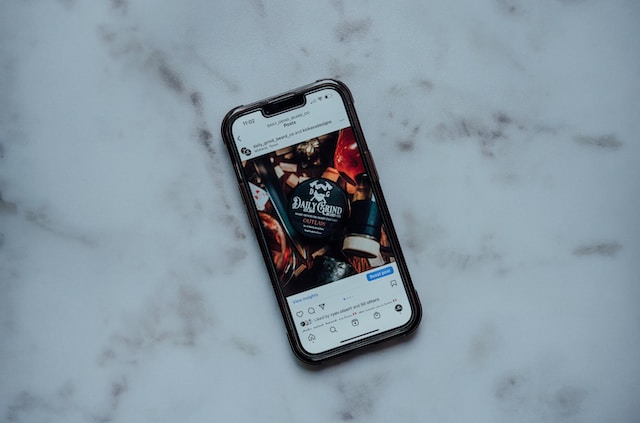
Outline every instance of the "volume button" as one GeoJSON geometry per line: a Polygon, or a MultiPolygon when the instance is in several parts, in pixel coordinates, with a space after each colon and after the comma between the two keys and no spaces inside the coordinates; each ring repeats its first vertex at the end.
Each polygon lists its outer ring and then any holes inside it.
{"type": "Polygon", "coordinates": [[[252,199],[249,197],[247,197],[247,191],[245,188],[246,186],[244,182],[241,182],[238,186],[241,196],[243,200],[245,211],[248,217],[250,223],[253,228],[256,229],[258,228],[258,223],[256,218],[252,212],[253,211],[252,204],[252,199]]]}

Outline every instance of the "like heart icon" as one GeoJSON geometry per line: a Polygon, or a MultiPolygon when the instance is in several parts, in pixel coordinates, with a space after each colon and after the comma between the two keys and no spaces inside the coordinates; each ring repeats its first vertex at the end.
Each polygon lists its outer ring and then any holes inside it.
{"type": "Polygon", "coordinates": [[[299,311],[295,314],[299,317],[302,317],[303,315],[303,311],[299,311]]]}

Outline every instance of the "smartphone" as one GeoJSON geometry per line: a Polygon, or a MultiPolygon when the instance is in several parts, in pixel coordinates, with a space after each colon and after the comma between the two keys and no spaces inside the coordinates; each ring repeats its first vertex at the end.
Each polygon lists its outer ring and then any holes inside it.
{"type": "Polygon", "coordinates": [[[229,111],[222,124],[222,135],[229,152],[245,205],[263,255],[270,280],[285,323],[290,344],[296,356],[306,363],[320,363],[334,357],[383,341],[414,332],[421,319],[421,306],[409,274],[380,186],[377,172],[359,123],[350,90],[341,81],[326,79],[229,111]]]}

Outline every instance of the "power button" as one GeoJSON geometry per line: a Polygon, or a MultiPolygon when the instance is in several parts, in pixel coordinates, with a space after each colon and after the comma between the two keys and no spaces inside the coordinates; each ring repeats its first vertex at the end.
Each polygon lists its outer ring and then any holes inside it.
{"type": "Polygon", "coordinates": [[[369,151],[368,150],[364,152],[364,156],[365,155],[367,160],[366,160],[369,164],[372,175],[370,175],[371,180],[377,181],[379,177],[375,163],[369,151]]]}

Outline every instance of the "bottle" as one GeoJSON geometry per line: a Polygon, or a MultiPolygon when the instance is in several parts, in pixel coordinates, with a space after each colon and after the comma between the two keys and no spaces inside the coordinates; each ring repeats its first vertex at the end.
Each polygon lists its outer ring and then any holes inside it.
{"type": "Polygon", "coordinates": [[[369,177],[366,173],[362,173],[356,176],[356,187],[352,198],[350,218],[347,224],[345,237],[343,241],[342,251],[346,255],[368,258],[374,258],[380,256],[380,243],[382,224],[380,213],[372,193],[371,185],[369,177]]]}
{"type": "Polygon", "coordinates": [[[355,180],[357,176],[365,171],[360,152],[351,126],[340,130],[334,155],[334,166],[340,174],[349,184],[353,185],[357,184],[355,180]]]}

